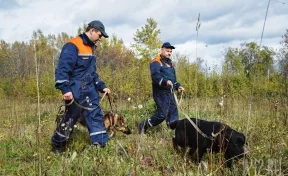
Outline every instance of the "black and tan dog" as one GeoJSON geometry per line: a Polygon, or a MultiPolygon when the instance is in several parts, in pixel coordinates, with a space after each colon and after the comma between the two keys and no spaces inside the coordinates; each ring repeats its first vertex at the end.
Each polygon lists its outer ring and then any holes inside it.
{"type": "MultiPolygon", "coordinates": [[[[104,115],[104,123],[106,130],[111,134],[108,136],[112,137],[116,132],[116,131],[120,131],[124,133],[125,134],[131,134],[131,131],[126,120],[123,115],[110,112],[106,112],[104,115]]],[[[78,120],[81,125],[86,126],[87,126],[85,121],[83,117],[81,115],[78,120]]]]}
{"type": "Polygon", "coordinates": [[[189,152],[188,155],[193,158],[195,158],[194,161],[200,162],[203,156],[207,151],[207,149],[215,153],[222,152],[224,153],[224,157],[226,160],[226,165],[228,168],[232,168],[232,160],[241,158],[244,154],[244,146],[246,142],[245,136],[241,133],[222,123],[218,122],[214,122],[197,119],[193,118],[190,118],[198,128],[197,130],[188,119],[179,120],[175,132],[175,137],[172,139],[174,148],[177,151],[179,151],[179,147],[183,149],[189,148],[189,152]],[[198,153],[198,157],[194,156],[197,149],[198,153]]]}

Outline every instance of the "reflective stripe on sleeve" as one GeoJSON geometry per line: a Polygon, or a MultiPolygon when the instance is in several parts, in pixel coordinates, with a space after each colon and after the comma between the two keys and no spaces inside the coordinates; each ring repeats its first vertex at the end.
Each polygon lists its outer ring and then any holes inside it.
{"type": "Polygon", "coordinates": [[[148,126],[149,124],[151,128],[153,126],[150,121],[152,119],[148,119],[148,126]]]}
{"type": "Polygon", "coordinates": [[[82,55],[82,57],[84,56],[88,57],[86,56],[94,56],[90,53],[91,54],[87,53],[89,54],[80,53],[77,55],[81,57],[82,55]]]}
{"type": "Polygon", "coordinates": [[[56,80],[56,84],[57,83],[70,82],[68,80],[56,80]]]}
{"type": "Polygon", "coordinates": [[[161,86],[163,79],[164,78],[162,78],[159,83],[159,86],[161,86]]]}
{"type": "Polygon", "coordinates": [[[90,133],[90,136],[101,134],[106,133],[106,131],[98,131],[100,132],[96,132],[90,133]]]}
{"type": "Polygon", "coordinates": [[[57,131],[56,130],[57,135],[59,135],[61,137],[68,139],[68,137],[64,135],[57,131]]]}

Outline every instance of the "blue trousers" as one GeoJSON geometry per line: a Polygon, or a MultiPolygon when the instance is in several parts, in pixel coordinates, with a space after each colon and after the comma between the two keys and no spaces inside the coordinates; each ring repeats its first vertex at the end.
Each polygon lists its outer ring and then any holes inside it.
{"type": "Polygon", "coordinates": [[[175,99],[173,95],[170,91],[157,90],[153,90],[153,98],[156,104],[157,108],[157,110],[155,114],[149,119],[148,120],[148,125],[151,126],[156,126],[163,122],[165,120],[168,127],[169,127],[169,124],[179,119],[178,115],[178,111],[175,99]]]}
{"type": "MultiPolygon", "coordinates": [[[[78,103],[85,107],[87,107],[92,109],[94,110],[89,110],[81,108],[74,103],[73,102],[70,106],[66,106],[65,111],[64,117],[57,127],[56,128],[54,135],[52,137],[52,144],[60,146],[61,145],[65,145],[73,131],[74,125],[76,124],[79,117],[81,115],[83,116],[86,122],[92,143],[95,145],[105,146],[105,145],[109,139],[109,137],[106,131],[105,124],[104,126],[103,114],[98,102],[99,102],[99,100],[92,97],[92,98],[87,96],[85,99],[79,102],[78,103]]],[[[66,101],[66,105],[67,104],[71,101],[66,101]]]]}

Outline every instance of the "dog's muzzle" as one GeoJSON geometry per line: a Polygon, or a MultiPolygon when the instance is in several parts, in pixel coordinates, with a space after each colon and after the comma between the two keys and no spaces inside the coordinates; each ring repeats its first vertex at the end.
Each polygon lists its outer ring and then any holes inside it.
{"type": "Polygon", "coordinates": [[[131,134],[132,133],[129,127],[126,127],[128,128],[124,131],[122,132],[125,134],[131,134]]]}

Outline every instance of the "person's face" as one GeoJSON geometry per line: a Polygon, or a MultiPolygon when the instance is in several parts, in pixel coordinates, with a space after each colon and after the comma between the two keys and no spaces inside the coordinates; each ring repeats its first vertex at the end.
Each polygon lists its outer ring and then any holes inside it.
{"type": "Polygon", "coordinates": [[[101,41],[102,35],[100,31],[96,29],[92,28],[91,31],[91,39],[90,40],[96,44],[98,41],[101,41]]]}
{"type": "Polygon", "coordinates": [[[172,54],[172,49],[168,48],[161,48],[161,56],[165,58],[170,58],[172,54]]]}

